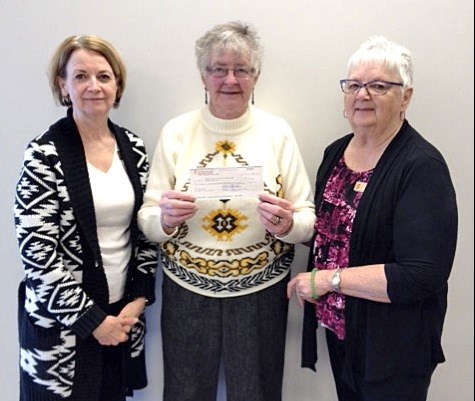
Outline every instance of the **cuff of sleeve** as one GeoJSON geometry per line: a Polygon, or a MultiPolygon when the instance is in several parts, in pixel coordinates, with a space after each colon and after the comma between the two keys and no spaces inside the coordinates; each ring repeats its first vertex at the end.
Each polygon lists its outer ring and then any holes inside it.
{"type": "Polygon", "coordinates": [[[399,288],[398,289],[396,284],[398,281],[397,275],[403,270],[401,268],[397,269],[397,265],[394,263],[387,263],[384,265],[384,269],[387,281],[387,291],[388,297],[391,303],[395,303],[404,302],[404,300],[401,296],[403,290],[399,288]]]}
{"type": "Polygon", "coordinates": [[[95,304],[87,310],[70,328],[82,339],[84,339],[91,335],[94,330],[104,321],[108,314],[95,304]]]}
{"type": "Polygon", "coordinates": [[[282,236],[276,236],[276,238],[288,243],[295,244],[299,243],[303,243],[311,239],[314,231],[315,215],[310,213],[296,212],[293,215],[293,224],[291,229],[286,235],[282,236]]]}
{"type": "Polygon", "coordinates": [[[167,234],[163,229],[161,221],[161,212],[160,207],[148,207],[140,210],[138,214],[138,224],[140,229],[149,240],[156,243],[160,243],[175,235],[177,230],[170,234],[167,234]]]}
{"type": "Polygon", "coordinates": [[[145,297],[148,306],[155,302],[155,278],[148,275],[142,274],[137,274],[134,278],[132,284],[130,294],[130,299],[135,299],[141,297],[145,297]]]}

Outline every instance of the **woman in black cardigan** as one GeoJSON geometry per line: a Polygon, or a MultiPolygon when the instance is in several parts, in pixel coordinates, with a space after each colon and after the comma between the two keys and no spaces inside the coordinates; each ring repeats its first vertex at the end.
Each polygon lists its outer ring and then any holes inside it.
{"type": "Polygon", "coordinates": [[[289,297],[295,290],[300,304],[305,306],[302,358],[302,366],[316,369],[316,329],[319,324],[325,328],[332,369],[340,401],[426,401],[431,376],[437,364],[445,360],[441,345],[441,334],[447,306],[447,282],[452,266],[456,246],[457,226],[457,211],[455,194],[447,166],[441,154],[409,125],[404,116],[413,92],[412,81],[413,70],[412,55],[408,50],[381,37],[376,37],[363,44],[349,59],[348,78],[340,81],[344,96],[344,113],[354,132],[329,145],[317,174],[315,201],[317,213],[316,231],[308,265],[308,272],[297,275],[288,285],[289,297]]]}
{"type": "Polygon", "coordinates": [[[14,212],[16,228],[25,275],[19,289],[20,389],[20,401],[86,400],[91,401],[122,401],[136,389],[146,386],[144,347],[145,327],[144,304],[154,302],[154,279],[157,261],[156,246],[145,239],[138,229],[136,215],[141,204],[148,174],[148,160],[142,140],[129,131],[111,122],[108,117],[111,109],[118,106],[125,87],[125,66],[116,50],[107,42],[95,36],[73,36],[63,41],[53,57],[50,70],[50,82],[53,92],[61,104],[68,107],[67,116],[54,124],[43,134],[31,141],[25,152],[23,166],[17,187],[14,212]]]}

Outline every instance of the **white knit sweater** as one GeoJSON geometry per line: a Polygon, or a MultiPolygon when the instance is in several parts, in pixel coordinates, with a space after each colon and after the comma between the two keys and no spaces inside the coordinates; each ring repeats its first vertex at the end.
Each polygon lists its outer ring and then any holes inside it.
{"type": "Polygon", "coordinates": [[[253,107],[240,118],[229,120],[217,119],[207,107],[178,116],[168,122],[163,129],[155,153],[143,205],[138,214],[139,226],[149,239],[160,243],[164,272],[173,280],[183,287],[200,294],[215,297],[239,296],[258,291],[274,284],[286,276],[293,257],[293,244],[308,241],[312,237],[315,215],[310,184],[292,130],[285,120],[253,107]],[[216,199],[200,199],[196,201],[198,211],[196,215],[182,224],[171,237],[163,231],[160,221],[161,211],[158,204],[162,191],[172,189],[189,192],[190,168],[227,167],[234,166],[263,166],[264,191],[270,194],[285,198],[293,204],[295,210],[292,230],[283,238],[276,238],[268,233],[259,221],[257,211],[258,199],[237,198],[224,201],[216,199]]]}

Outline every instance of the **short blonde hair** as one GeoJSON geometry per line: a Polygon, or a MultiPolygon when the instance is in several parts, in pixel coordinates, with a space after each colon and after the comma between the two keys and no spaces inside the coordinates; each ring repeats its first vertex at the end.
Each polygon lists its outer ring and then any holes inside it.
{"type": "Polygon", "coordinates": [[[126,79],[126,70],[125,65],[118,51],[107,41],[97,36],[91,35],[73,36],[67,38],[59,45],[52,58],[50,63],[49,74],[49,83],[55,98],[62,106],[71,106],[71,100],[67,97],[63,97],[59,83],[59,78],[65,79],[67,66],[69,60],[73,52],[79,49],[83,49],[93,51],[104,57],[110,65],[116,79],[118,88],[114,105],[116,109],[119,105],[125,89],[126,79]]]}

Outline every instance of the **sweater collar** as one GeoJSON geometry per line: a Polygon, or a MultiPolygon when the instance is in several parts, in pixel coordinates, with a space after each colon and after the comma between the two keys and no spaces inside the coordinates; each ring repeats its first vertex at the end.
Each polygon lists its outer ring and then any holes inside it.
{"type": "Polygon", "coordinates": [[[218,118],[211,114],[209,107],[203,107],[200,111],[202,121],[205,127],[210,131],[216,134],[234,135],[239,134],[251,128],[254,123],[252,116],[253,115],[251,106],[246,111],[242,116],[235,119],[222,119],[218,118]]]}

